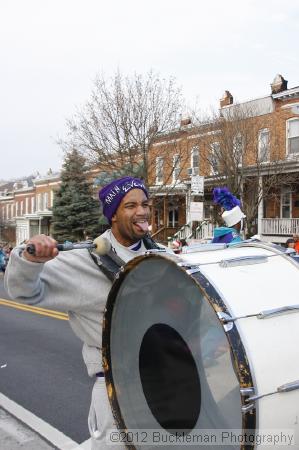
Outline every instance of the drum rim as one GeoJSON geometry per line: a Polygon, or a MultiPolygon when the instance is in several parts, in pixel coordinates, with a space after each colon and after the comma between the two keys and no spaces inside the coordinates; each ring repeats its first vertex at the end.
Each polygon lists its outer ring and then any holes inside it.
{"type": "MultiPolygon", "coordinates": [[[[229,343],[230,348],[234,356],[232,360],[234,364],[235,372],[239,383],[240,389],[253,388],[255,385],[248,357],[240,335],[236,325],[234,325],[230,330],[224,331],[229,343]]],[[[213,285],[211,281],[206,278],[201,272],[197,272],[190,275],[195,281],[214,310],[219,321],[221,323],[216,312],[220,312],[231,315],[229,310],[228,310],[226,305],[213,285]]],[[[251,411],[242,414],[242,420],[243,430],[256,430],[257,415],[256,406],[255,404],[251,411]]],[[[248,406],[247,400],[249,395],[242,396],[240,393],[241,399],[241,406],[248,406]]],[[[246,446],[246,450],[255,446],[246,446]]]]}
{"type": "MultiPolygon", "coordinates": [[[[195,283],[214,311],[219,323],[223,328],[223,324],[216,313],[221,312],[230,314],[224,302],[210,280],[199,271],[192,274],[188,274],[186,269],[177,265],[179,258],[156,254],[146,254],[137,257],[128,262],[120,271],[112,286],[108,296],[103,318],[102,337],[102,359],[108,396],[114,418],[118,429],[122,430],[126,430],[126,426],[118,402],[113,380],[111,359],[110,356],[110,343],[111,321],[114,306],[118,292],[122,284],[128,273],[142,261],[149,258],[160,259],[166,259],[171,263],[175,264],[177,268],[183,270],[195,283]]],[[[237,327],[233,326],[230,330],[224,330],[229,345],[233,356],[232,361],[234,365],[235,373],[241,389],[248,388],[254,388],[254,383],[248,358],[239,333],[237,327]]],[[[243,430],[256,430],[256,421],[257,417],[256,404],[252,409],[242,414],[242,422],[243,430]]],[[[248,406],[247,400],[249,395],[244,396],[240,394],[241,400],[241,406],[248,406]]],[[[240,448],[253,449],[253,445],[247,445],[240,448]]],[[[129,449],[134,450],[135,446],[128,446],[129,449]]]]}

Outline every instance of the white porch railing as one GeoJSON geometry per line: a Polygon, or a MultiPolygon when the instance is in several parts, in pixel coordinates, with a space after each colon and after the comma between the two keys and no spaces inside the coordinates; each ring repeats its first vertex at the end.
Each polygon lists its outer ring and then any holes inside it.
{"type": "Polygon", "coordinates": [[[213,231],[215,227],[214,226],[211,222],[203,221],[197,228],[195,238],[199,240],[213,237],[213,231]]]}
{"type": "Polygon", "coordinates": [[[181,239],[188,239],[192,237],[192,225],[189,223],[181,227],[174,235],[174,237],[180,240],[181,239]]]}
{"type": "Polygon", "coordinates": [[[288,235],[299,234],[299,218],[294,219],[280,218],[271,219],[263,218],[262,221],[262,234],[269,235],[288,235]]]}
{"type": "Polygon", "coordinates": [[[179,229],[174,235],[174,237],[180,240],[181,239],[188,239],[192,238],[200,240],[201,239],[211,238],[213,235],[214,226],[211,222],[207,221],[204,221],[200,223],[200,224],[193,233],[191,223],[187,224],[186,224],[179,229]]]}

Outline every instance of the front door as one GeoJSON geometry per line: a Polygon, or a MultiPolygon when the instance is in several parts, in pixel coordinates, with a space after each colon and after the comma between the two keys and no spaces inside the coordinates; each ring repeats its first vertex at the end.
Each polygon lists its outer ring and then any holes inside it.
{"type": "Polygon", "coordinates": [[[168,227],[172,227],[174,228],[178,227],[178,207],[170,207],[168,214],[168,227]]]}

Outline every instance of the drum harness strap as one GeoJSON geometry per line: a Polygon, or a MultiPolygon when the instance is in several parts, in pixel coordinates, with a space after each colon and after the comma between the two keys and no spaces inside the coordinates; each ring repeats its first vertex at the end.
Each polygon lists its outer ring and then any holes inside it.
{"type": "MultiPolygon", "coordinates": [[[[116,279],[118,274],[121,269],[125,264],[125,263],[117,254],[114,249],[110,254],[100,256],[95,254],[90,248],[89,253],[92,259],[97,266],[112,283],[116,279]]],[[[146,235],[142,240],[146,250],[156,249],[157,250],[161,249],[152,238],[150,235],[146,235]]]]}
{"type": "MultiPolygon", "coordinates": [[[[125,264],[125,263],[116,253],[114,249],[110,254],[100,256],[95,254],[92,249],[88,249],[90,255],[92,259],[96,265],[112,283],[117,278],[118,274],[121,269],[125,264]]],[[[148,235],[143,238],[143,244],[147,250],[154,249],[161,249],[149,235],[148,235]]],[[[104,372],[100,371],[101,372],[95,373],[96,377],[100,378],[104,377],[104,372]]]]}

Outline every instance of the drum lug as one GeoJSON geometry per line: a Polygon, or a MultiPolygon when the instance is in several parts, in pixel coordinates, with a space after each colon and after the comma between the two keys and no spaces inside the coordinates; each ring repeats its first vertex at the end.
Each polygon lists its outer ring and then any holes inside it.
{"type": "MultiPolygon", "coordinates": [[[[245,400],[245,402],[251,399],[249,398],[255,394],[255,390],[254,387],[248,387],[246,388],[240,388],[240,393],[243,398],[246,397],[245,400]]],[[[252,410],[255,406],[256,405],[252,402],[249,404],[243,405],[241,408],[242,413],[245,414],[248,412],[252,411],[252,410]]]]}
{"type": "Polygon", "coordinates": [[[268,262],[268,257],[265,255],[256,255],[252,256],[246,256],[234,258],[224,259],[219,262],[219,266],[223,268],[227,268],[232,267],[247,265],[258,264],[268,262]]]}
{"type": "Polygon", "coordinates": [[[186,270],[187,274],[191,275],[200,271],[200,267],[198,265],[194,265],[187,262],[179,262],[177,265],[182,268],[186,270]]]}
{"type": "Polygon", "coordinates": [[[280,307],[269,310],[261,311],[258,315],[257,313],[257,318],[260,319],[270,318],[276,315],[293,312],[298,312],[299,308],[299,305],[297,304],[293,305],[289,305],[282,307],[280,307]]]}
{"type": "Polygon", "coordinates": [[[251,396],[255,394],[255,390],[254,387],[248,387],[246,388],[241,388],[240,391],[241,396],[244,397],[251,396]]]}
{"type": "Polygon", "coordinates": [[[217,312],[217,315],[220,321],[221,321],[225,331],[227,332],[229,331],[233,328],[234,324],[234,323],[231,316],[227,313],[220,311],[221,312],[217,312]]]}
{"type": "Polygon", "coordinates": [[[250,396],[244,401],[249,402],[254,402],[261,399],[262,398],[274,395],[275,394],[288,392],[299,389],[299,380],[295,380],[295,381],[287,383],[284,384],[280,386],[274,391],[262,394],[250,396]]]}
{"type": "Polygon", "coordinates": [[[190,269],[186,269],[187,274],[192,275],[192,274],[200,272],[200,268],[199,266],[196,266],[192,267],[188,268],[190,269]]]}
{"type": "Polygon", "coordinates": [[[157,254],[166,253],[170,253],[172,255],[174,254],[171,252],[169,252],[169,250],[165,248],[158,248],[160,249],[155,248],[153,249],[148,249],[143,253],[146,255],[157,254]]]}
{"type": "Polygon", "coordinates": [[[243,405],[241,408],[242,414],[246,414],[246,413],[251,411],[255,408],[255,404],[253,403],[251,403],[247,405],[243,405]]]}

